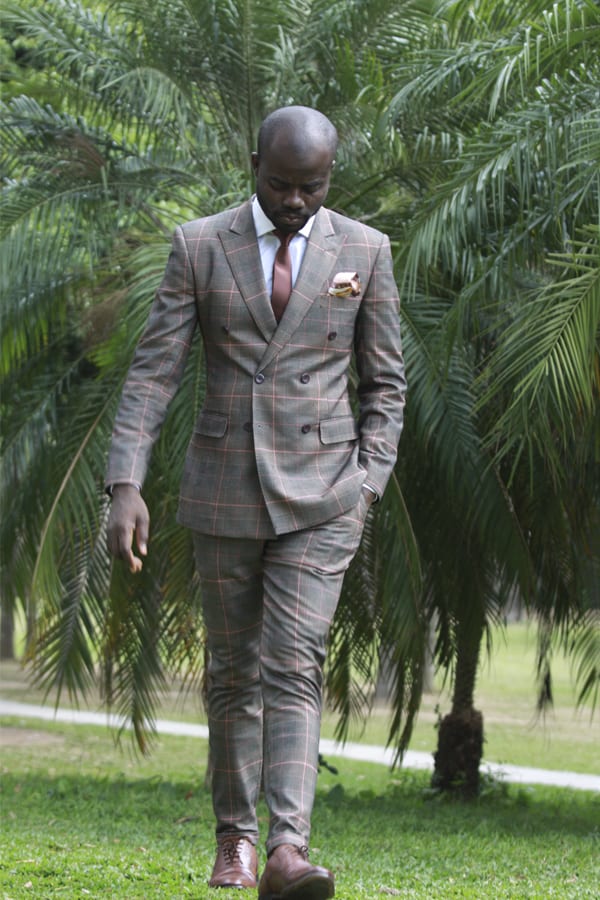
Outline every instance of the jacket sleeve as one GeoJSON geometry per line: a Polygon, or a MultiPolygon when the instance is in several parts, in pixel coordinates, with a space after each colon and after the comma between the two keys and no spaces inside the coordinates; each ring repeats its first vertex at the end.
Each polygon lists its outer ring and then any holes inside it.
{"type": "Polygon", "coordinates": [[[181,227],[174,232],[171,251],[162,282],[156,294],[145,330],[139,342],[125,382],[114,425],[106,476],[106,484],[129,483],[143,484],[146,474],[152,448],[160,432],[169,404],[177,389],[181,380],[197,321],[193,273],[181,227]]]}
{"type": "Polygon", "coordinates": [[[399,297],[394,277],[389,238],[383,237],[363,299],[357,321],[355,347],[358,383],[360,447],[359,462],[366,471],[365,481],[381,496],[392,472],[397,456],[397,449],[403,425],[406,385],[400,330],[399,297]]]}

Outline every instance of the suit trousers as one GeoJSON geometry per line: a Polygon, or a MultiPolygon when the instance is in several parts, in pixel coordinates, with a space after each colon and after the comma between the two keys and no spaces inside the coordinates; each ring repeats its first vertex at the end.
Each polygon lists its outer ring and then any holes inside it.
{"type": "Polygon", "coordinates": [[[356,507],[331,520],[305,530],[287,533],[269,541],[194,534],[195,559],[201,583],[203,615],[208,642],[208,708],[213,800],[217,840],[229,835],[244,836],[256,845],[259,836],[256,808],[262,781],[270,818],[266,845],[268,853],[281,843],[308,846],[317,775],[322,701],[322,675],[328,633],[339,599],[344,575],[359,546],[369,505],[363,491],[356,507]]]}

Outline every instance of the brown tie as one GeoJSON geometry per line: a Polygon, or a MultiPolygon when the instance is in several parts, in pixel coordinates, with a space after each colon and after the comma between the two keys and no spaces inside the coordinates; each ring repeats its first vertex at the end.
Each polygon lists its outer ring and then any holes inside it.
{"type": "Polygon", "coordinates": [[[285,310],[292,288],[292,270],[289,246],[293,233],[283,233],[277,229],[273,232],[280,241],[280,245],[276,253],[273,270],[273,277],[271,301],[276,320],[279,322],[285,310]]]}

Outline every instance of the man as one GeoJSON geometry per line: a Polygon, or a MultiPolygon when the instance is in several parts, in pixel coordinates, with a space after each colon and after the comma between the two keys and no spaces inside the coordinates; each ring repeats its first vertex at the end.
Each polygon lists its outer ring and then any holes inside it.
{"type": "Polygon", "coordinates": [[[287,106],[264,120],[252,160],[257,196],[237,208],[177,227],[167,268],[129,374],[115,424],[106,482],[113,497],[108,533],[109,549],[136,573],[148,548],[149,514],[141,495],[149,454],[181,376],[194,330],[199,326],[204,344],[207,380],[205,402],[196,422],[184,465],[178,520],[193,531],[209,651],[208,709],[217,849],[211,887],[257,887],[257,804],[262,777],[270,816],[266,865],[258,886],[259,898],[322,900],[334,896],[333,874],[309,862],[307,849],[317,774],[323,668],[327,635],[340,594],[343,576],[359,544],[369,505],[381,495],[394,465],[403,418],[405,383],[399,329],[398,302],[388,238],[376,231],[324,208],[338,137],[332,122],[314,109],[287,106]],[[349,392],[349,366],[354,351],[358,376],[358,417],[354,417],[349,392]]]}

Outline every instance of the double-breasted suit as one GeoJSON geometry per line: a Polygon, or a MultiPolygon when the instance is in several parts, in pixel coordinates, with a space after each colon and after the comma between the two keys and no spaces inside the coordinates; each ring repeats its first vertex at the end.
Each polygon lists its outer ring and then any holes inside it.
{"type": "Polygon", "coordinates": [[[282,318],[277,324],[266,288],[250,200],[238,208],[185,224],[176,230],[166,271],[124,388],[109,457],[107,483],[143,483],[151,450],[171,398],[178,387],[195,329],[199,327],[205,350],[206,392],[184,463],[178,519],[193,531],[209,648],[209,722],[217,835],[243,835],[255,844],[258,834],[255,807],[262,776],[271,817],[267,847],[307,844],[317,771],[323,661],[328,631],[338,601],[343,575],[357,547],[368,507],[363,486],[381,496],[394,465],[403,419],[405,384],[400,341],[398,300],[388,239],[382,233],[322,207],[316,214],[294,288],[282,318]],[[355,295],[337,296],[331,289],[337,273],[356,273],[361,286],[355,295]],[[356,360],[356,391],[350,386],[352,354],[356,360]]]}
{"type": "Polygon", "coordinates": [[[153,444],[182,373],[195,327],[199,326],[204,344],[207,377],[205,398],[188,450],[181,487],[179,521],[197,532],[234,536],[269,537],[323,522],[354,506],[365,481],[381,496],[394,464],[402,424],[405,386],[400,354],[398,301],[387,237],[375,230],[322,208],[317,214],[298,278],[281,322],[277,325],[265,286],[249,202],[236,209],[189,223],[176,230],[169,262],[124,391],[116,422],[106,482],[143,482],[153,444]],[[356,271],[361,283],[360,295],[340,297],[327,293],[337,272],[356,271]],[[354,349],[358,375],[358,409],[353,409],[349,393],[350,359],[354,349]]]}

